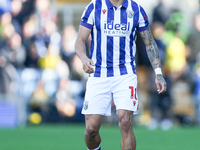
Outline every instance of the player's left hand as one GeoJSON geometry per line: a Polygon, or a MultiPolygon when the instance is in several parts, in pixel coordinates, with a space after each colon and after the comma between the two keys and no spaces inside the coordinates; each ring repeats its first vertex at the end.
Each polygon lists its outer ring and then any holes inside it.
{"type": "Polygon", "coordinates": [[[156,75],[156,77],[155,81],[156,85],[158,94],[164,93],[166,91],[167,87],[166,81],[165,80],[161,74],[160,74],[156,75]]]}

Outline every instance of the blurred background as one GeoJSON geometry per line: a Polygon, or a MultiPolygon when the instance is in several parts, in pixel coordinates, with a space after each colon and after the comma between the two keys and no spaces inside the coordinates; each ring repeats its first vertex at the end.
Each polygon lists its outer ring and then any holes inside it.
{"type": "MultiPolygon", "coordinates": [[[[48,150],[63,149],[72,150],[85,148],[83,136],[84,132],[84,117],[81,113],[82,105],[84,98],[85,86],[88,76],[83,72],[81,62],[75,54],[74,46],[82,12],[90,0],[0,0],[0,150],[19,150],[34,149],[48,150]]],[[[195,150],[199,149],[200,103],[200,13],[200,0],[135,0],[144,7],[148,15],[152,32],[159,49],[163,73],[168,85],[167,92],[161,95],[157,94],[154,81],[155,75],[153,70],[148,60],[144,44],[139,36],[137,39],[137,53],[136,57],[138,81],[138,94],[140,101],[140,114],[134,117],[134,130],[138,140],[138,146],[140,150],[161,150],[168,149],[179,150],[190,149],[195,150]]],[[[118,122],[114,105],[112,105],[112,116],[103,118],[103,126],[101,130],[102,138],[114,139],[102,142],[102,148],[107,149],[120,149],[120,142],[116,146],[116,140],[120,141],[120,133],[117,124],[118,122]]]]}
{"type": "MultiPolygon", "coordinates": [[[[84,116],[80,114],[84,98],[85,86],[88,75],[83,72],[81,62],[75,54],[74,45],[76,38],[81,16],[84,9],[91,0],[0,0],[0,128],[8,128],[25,127],[29,125],[57,124],[84,123],[84,116]]],[[[138,80],[138,94],[140,101],[140,114],[134,117],[134,125],[144,126],[151,130],[159,128],[166,130],[179,126],[200,126],[200,22],[200,0],[135,0],[144,7],[148,15],[152,32],[159,49],[162,65],[163,73],[168,85],[167,92],[160,95],[157,94],[154,81],[155,75],[146,54],[144,45],[139,36],[137,40],[137,56],[136,56],[138,80]]],[[[118,123],[114,104],[112,107],[112,116],[104,118],[104,124],[113,125],[118,123]]]]}

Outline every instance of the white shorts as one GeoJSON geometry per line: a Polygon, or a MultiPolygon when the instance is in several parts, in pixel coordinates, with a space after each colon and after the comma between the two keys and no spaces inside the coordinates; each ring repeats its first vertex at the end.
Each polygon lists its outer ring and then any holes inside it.
{"type": "Polygon", "coordinates": [[[113,98],[116,109],[117,110],[121,109],[125,110],[129,110],[135,112],[133,113],[137,115],[139,107],[137,91],[137,75],[133,74],[130,75],[125,75],[114,77],[108,77],[104,78],[96,77],[89,77],[88,82],[87,80],[85,99],[83,104],[82,113],[83,114],[97,114],[101,115],[110,116],[111,114],[111,103],[113,98]]]}

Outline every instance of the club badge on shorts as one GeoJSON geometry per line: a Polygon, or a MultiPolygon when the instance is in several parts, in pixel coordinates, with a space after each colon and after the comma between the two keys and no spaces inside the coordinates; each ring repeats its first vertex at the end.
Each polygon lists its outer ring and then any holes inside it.
{"type": "Polygon", "coordinates": [[[87,110],[88,108],[88,101],[85,101],[84,104],[84,110],[87,110]]]}
{"type": "Polygon", "coordinates": [[[134,11],[130,10],[125,11],[127,12],[127,16],[130,18],[133,18],[134,14],[134,11]]]}

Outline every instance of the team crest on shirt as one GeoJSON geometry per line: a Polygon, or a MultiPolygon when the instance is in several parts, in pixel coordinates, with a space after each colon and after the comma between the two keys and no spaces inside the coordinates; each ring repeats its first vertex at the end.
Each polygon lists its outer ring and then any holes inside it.
{"type": "Polygon", "coordinates": [[[130,10],[125,11],[127,12],[127,16],[130,18],[133,18],[134,14],[134,11],[130,10]]]}
{"type": "Polygon", "coordinates": [[[87,110],[88,108],[88,101],[85,101],[84,104],[84,110],[87,110]]]}

